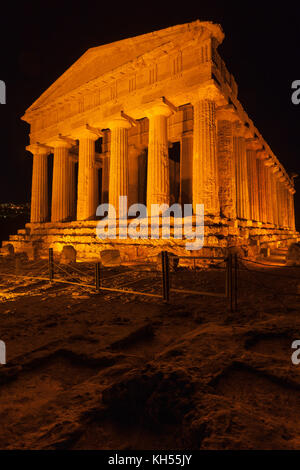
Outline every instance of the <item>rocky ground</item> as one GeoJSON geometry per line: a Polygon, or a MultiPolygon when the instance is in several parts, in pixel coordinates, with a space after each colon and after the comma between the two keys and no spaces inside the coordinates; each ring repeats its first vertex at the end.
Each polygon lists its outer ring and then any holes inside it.
{"type": "MultiPolygon", "coordinates": [[[[93,288],[15,277],[15,261],[2,258],[0,264],[0,339],[6,342],[8,364],[0,366],[0,449],[247,449],[300,449],[300,368],[291,363],[292,341],[300,339],[300,269],[247,264],[239,271],[239,304],[237,313],[228,312],[226,299],[173,294],[169,305],[159,299],[106,291],[96,294],[93,288]]],[[[172,282],[176,287],[221,292],[224,285],[224,272],[221,268],[212,270],[180,270],[172,275],[172,282]]],[[[125,269],[123,275],[114,270],[106,273],[105,285],[110,287],[126,285],[131,289],[159,294],[161,287],[161,272],[143,271],[135,274],[125,269]]],[[[47,265],[28,263],[20,259],[17,264],[17,274],[47,276],[47,265]]],[[[77,263],[78,277],[71,267],[60,267],[68,273],[68,282],[78,281],[79,271],[90,273],[82,283],[92,282],[92,268],[77,263]]]]}

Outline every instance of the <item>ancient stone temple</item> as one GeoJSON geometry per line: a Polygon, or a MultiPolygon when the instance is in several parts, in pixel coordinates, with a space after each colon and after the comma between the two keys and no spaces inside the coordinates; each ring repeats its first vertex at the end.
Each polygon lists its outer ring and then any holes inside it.
{"type": "Polygon", "coordinates": [[[111,248],[119,248],[123,261],[146,257],[164,249],[189,255],[196,253],[186,253],[184,240],[134,240],[130,239],[100,240],[96,235],[97,216],[95,211],[100,203],[109,203],[117,207],[119,196],[128,196],[128,206],[138,202],[146,204],[191,204],[195,210],[197,204],[204,204],[205,218],[205,233],[204,246],[201,252],[212,256],[225,253],[229,246],[241,246],[259,254],[260,243],[296,239],[294,208],[294,182],[246,113],[238,99],[238,86],[217,51],[224,37],[221,27],[209,22],[196,21],[90,49],[35,101],[22,118],[30,125],[30,144],[27,148],[33,159],[31,206],[31,222],[8,241],[16,251],[46,255],[49,247],[59,254],[65,245],[71,245],[76,249],[78,259],[99,259],[100,251],[111,248]]]}

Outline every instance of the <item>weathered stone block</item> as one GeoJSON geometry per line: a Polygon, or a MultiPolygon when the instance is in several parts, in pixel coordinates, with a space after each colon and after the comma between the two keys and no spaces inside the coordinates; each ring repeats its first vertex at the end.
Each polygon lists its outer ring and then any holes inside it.
{"type": "Polygon", "coordinates": [[[4,245],[1,249],[1,254],[5,256],[10,256],[14,254],[14,248],[12,244],[8,244],[4,245]]]}
{"type": "Polygon", "coordinates": [[[290,245],[287,256],[287,264],[291,266],[299,266],[300,264],[300,243],[295,243],[291,245],[290,245]]]}
{"type": "Polygon", "coordinates": [[[232,246],[228,248],[228,254],[236,255],[240,258],[247,258],[248,254],[248,251],[246,246],[232,246]]]}
{"type": "Polygon", "coordinates": [[[65,247],[64,245],[60,258],[60,263],[62,264],[66,264],[75,263],[76,261],[76,251],[73,246],[67,245],[65,247]]]}
{"type": "Polygon", "coordinates": [[[100,256],[101,254],[101,261],[103,265],[108,267],[113,266],[117,266],[121,264],[120,251],[118,250],[102,250],[100,256]]]}

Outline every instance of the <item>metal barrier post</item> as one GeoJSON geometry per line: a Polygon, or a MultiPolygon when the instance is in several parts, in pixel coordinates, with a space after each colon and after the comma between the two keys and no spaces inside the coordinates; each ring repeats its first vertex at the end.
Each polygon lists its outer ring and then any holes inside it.
{"type": "Polygon", "coordinates": [[[225,294],[228,300],[229,294],[229,254],[228,256],[225,260],[226,264],[225,275],[225,294]]]}
{"type": "Polygon", "coordinates": [[[230,312],[233,312],[233,282],[232,263],[232,255],[231,252],[228,256],[227,263],[227,290],[228,304],[228,308],[230,312]]]}
{"type": "Polygon", "coordinates": [[[15,274],[17,277],[20,273],[20,258],[17,256],[15,260],[15,274]]]}
{"type": "Polygon", "coordinates": [[[169,257],[168,252],[164,251],[161,253],[162,259],[162,281],[163,299],[165,302],[169,302],[170,292],[170,287],[169,266],[169,257]]]}
{"type": "Polygon", "coordinates": [[[234,259],[234,310],[236,313],[237,309],[237,305],[238,291],[238,256],[239,255],[235,254],[234,259]]]}
{"type": "Polygon", "coordinates": [[[52,284],[54,277],[54,271],[53,254],[53,249],[51,248],[49,248],[49,279],[52,284]]]}
{"type": "Polygon", "coordinates": [[[99,293],[100,291],[101,286],[100,285],[100,262],[97,262],[95,265],[95,284],[96,292],[99,293]]]}
{"type": "Polygon", "coordinates": [[[168,302],[169,302],[170,294],[170,284],[169,265],[169,255],[167,251],[165,253],[165,285],[166,283],[165,292],[165,301],[168,302]]]}
{"type": "Polygon", "coordinates": [[[165,278],[165,253],[163,250],[161,253],[162,271],[162,296],[164,301],[166,298],[165,285],[166,287],[165,278]]]}

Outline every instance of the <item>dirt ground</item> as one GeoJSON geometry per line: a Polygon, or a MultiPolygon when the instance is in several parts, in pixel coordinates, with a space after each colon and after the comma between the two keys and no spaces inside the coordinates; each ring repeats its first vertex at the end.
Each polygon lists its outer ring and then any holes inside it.
{"type": "MultiPolygon", "coordinates": [[[[0,449],[157,449],[300,449],[300,368],[291,363],[292,342],[300,339],[300,269],[294,268],[253,266],[247,265],[239,271],[238,312],[228,312],[226,299],[172,293],[169,305],[156,298],[103,291],[97,294],[93,288],[13,277],[13,263],[0,259],[0,339],[6,343],[8,364],[0,366],[0,449]]],[[[224,284],[224,270],[180,270],[172,275],[172,285],[176,287],[221,292],[224,284]]],[[[125,270],[122,275],[111,271],[104,283],[107,287],[120,286],[125,279],[128,288],[158,294],[161,288],[160,273],[147,272],[129,273],[125,270]]],[[[35,266],[23,262],[16,270],[35,274],[35,266]]],[[[76,280],[76,273],[69,267],[63,267],[70,279],[76,280]]],[[[85,267],[80,264],[75,267],[81,272],[85,267]]]]}

